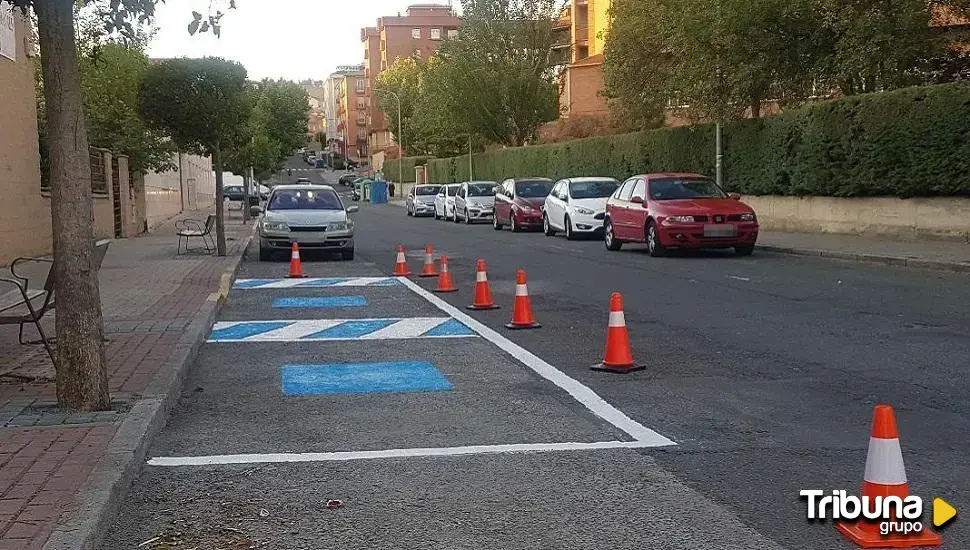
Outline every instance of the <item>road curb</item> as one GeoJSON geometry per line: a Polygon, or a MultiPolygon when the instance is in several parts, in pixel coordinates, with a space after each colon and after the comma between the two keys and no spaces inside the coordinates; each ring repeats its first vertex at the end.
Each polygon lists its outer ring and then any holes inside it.
{"type": "Polygon", "coordinates": [[[758,244],[755,249],[764,252],[782,254],[817,257],[861,263],[910,267],[943,271],[949,271],[963,273],[970,273],[970,263],[938,260],[932,260],[885,255],[836,251],[820,249],[766,245],[758,244]]]}
{"type": "Polygon", "coordinates": [[[197,355],[222,306],[255,233],[255,224],[238,253],[233,255],[232,264],[220,277],[219,290],[208,297],[197,315],[183,333],[173,354],[152,381],[145,393],[125,416],[105,454],[99,461],[76,497],[74,509],[64,515],[44,546],[44,550],[95,550],[101,544],[145,458],[150,444],[164,426],[172,409],[178,401],[187,370],[197,355]]]}

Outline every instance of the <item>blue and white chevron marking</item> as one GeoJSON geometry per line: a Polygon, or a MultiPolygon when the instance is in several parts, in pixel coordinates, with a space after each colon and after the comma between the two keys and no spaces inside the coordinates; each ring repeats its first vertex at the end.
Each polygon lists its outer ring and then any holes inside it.
{"type": "Polygon", "coordinates": [[[291,321],[234,321],[216,322],[207,342],[217,343],[240,342],[275,342],[406,339],[429,338],[462,338],[478,336],[473,330],[459,321],[449,317],[420,317],[414,318],[362,319],[299,320],[291,321]]]}
{"type": "Polygon", "coordinates": [[[233,285],[233,289],[266,289],[299,288],[338,287],[393,286],[400,284],[395,277],[346,277],[342,278],[297,278],[275,279],[237,279],[233,285]]]}

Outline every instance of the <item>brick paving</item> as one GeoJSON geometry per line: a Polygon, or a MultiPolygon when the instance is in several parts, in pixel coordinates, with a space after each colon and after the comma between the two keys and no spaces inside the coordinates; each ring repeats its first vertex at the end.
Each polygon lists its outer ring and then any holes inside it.
{"type": "MultiPolygon", "coordinates": [[[[227,217],[227,245],[230,255],[222,258],[199,252],[177,256],[174,220],[150,234],[111,242],[99,276],[105,329],[105,348],[113,410],[95,413],[64,412],[56,407],[53,365],[41,345],[18,345],[16,327],[0,328],[0,549],[41,549],[61,516],[70,511],[75,496],[107,448],[127,410],[139,399],[174,351],[184,331],[200,311],[208,296],[217,290],[221,274],[231,265],[231,254],[237,251],[249,234],[249,227],[227,217]]],[[[48,335],[54,335],[53,314],[43,322],[48,335]]],[[[191,212],[179,217],[205,218],[206,212],[191,212]]],[[[29,340],[38,337],[32,327],[25,329],[29,340]]]]}

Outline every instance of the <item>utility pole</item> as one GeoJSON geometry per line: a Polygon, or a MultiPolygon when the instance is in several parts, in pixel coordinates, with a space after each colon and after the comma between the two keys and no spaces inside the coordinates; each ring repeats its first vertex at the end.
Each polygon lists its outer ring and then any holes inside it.
{"type": "Polygon", "coordinates": [[[722,126],[720,120],[716,124],[716,182],[719,187],[722,187],[723,167],[722,131],[722,126]]]}
{"type": "Polygon", "coordinates": [[[472,144],[472,136],[473,135],[469,134],[468,143],[468,147],[469,153],[468,157],[469,163],[469,181],[474,181],[473,174],[473,167],[472,144]]]}

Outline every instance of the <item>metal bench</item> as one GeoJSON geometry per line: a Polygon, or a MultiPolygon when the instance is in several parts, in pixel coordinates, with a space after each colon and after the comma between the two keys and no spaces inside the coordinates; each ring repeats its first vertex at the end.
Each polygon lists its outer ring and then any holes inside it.
{"type": "MultiPolygon", "coordinates": [[[[55,308],[55,297],[54,290],[55,278],[52,258],[22,257],[14,260],[10,266],[10,272],[13,278],[0,278],[0,283],[12,284],[17,288],[0,296],[0,326],[19,324],[18,343],[23,344],[42,343],[56,366],[55,356],[51,344],[51,340],[45,334],[41,325],[41,321],[46,313],[55,308]],[[28,263],[45,263],[50,265],[42,288],[32,287],[28,277],[18,273],[18,267],[28,263]],[[28,323],[33,323],[41,337],[39,342],[24,341],[24,325],[28,323]]],[[[110,242],[105,240],[96,242],[92,257],[92,267],[96,274],[99,271],[110,242]]]]}
{"type": "Polygon", "coordinates": [[[189,243],[191,238],[201,238],[208,254],[212,252],[215,248],[215,243],[211,233],[214,227],[216,219],[216,215],[210,214],[206,219],[204,223],[199,220],[188,218],[176,221],[175,226],[179,240],[177,249],[178,254],[189,253],[189,243]],[[183,239],[185,244],[184,251],[182,247],[183,239]]]}

